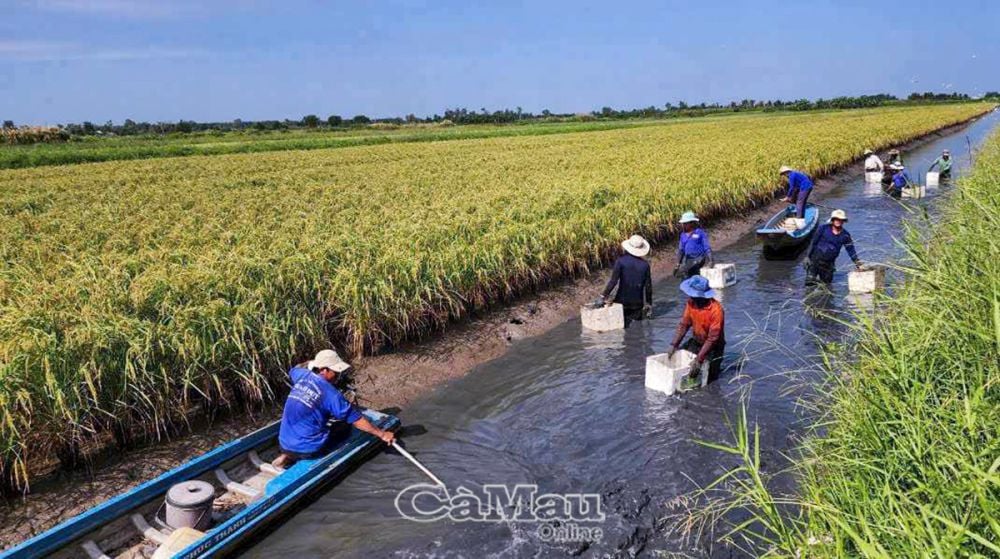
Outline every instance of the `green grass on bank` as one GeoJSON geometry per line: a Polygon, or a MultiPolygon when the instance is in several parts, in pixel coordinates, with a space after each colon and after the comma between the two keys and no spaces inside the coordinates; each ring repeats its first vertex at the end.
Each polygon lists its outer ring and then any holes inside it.
{"type": "Polygon", "coordinates": [[[951,199],[940,223],[911,228],[906,241],[909,271],[906,285],[874,322],[862,323],[856,352],[835,358],[849,363],[830,377],[832,395],[812,437],[806,443],[803,461],[792,469],[801,481],[798,497],[777,497],[767,489],[768,479],[762,474],[753,432],[747,429],[745,418],[737,427],[737,445],[727,450],[742,455],[744,465],[724,480],[735,493],[725,504],[715,503],[713,513],[727,515],[739,508],[758,521],[738,528],[730,539],[770,557],[846,557],[907,558],[1000,557],[1000,234],[1000,136],[997,132],[979,154],[973,175],[963,179],[951,199]]]}

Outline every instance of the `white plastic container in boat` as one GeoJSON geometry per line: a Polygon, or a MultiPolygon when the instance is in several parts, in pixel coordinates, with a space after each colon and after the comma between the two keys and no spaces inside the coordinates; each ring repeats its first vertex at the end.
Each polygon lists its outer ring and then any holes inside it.
{"type": "MultiPolygon", "coordinates": [[[[685,350],[677,350],[672,357],[665,353],[648,356],[646,361],[645,384],[646,388],[662,392],[668,395],[684,390],[683,385],[688,373],[691,362],[697,358],[695,354],[685,350]]],[[[707,386],[709,363],[707,359],[701,366],[700,375],[700,387],[707,386]]]]}
{"type": "Polygon", "coordinates": [[[709,280],[709,286],[713,289],[718,289],[733,285],[736,281],[735,265],[731,263],[717,264],[711,267],[702,267],[699,274],[709,280]]]}
{"type": "Polygon", "coordinates": [[[940,177],[939,172],[927,172],[926,177],[926,187],[935,187],[939,186],[939,179],[940,177]]]}
{"type": "Polygon", "coordinates": [[[206,534],[191,528],[183,527],[173,531],[161,545],[156,550],[152,556],[152,559],[170,559],[188,547],[195,542],[201,539],[206,534]]]}
{"type": "Polygon", "coordinates": [[[925,186],[923,185],[913,185],[909,187],[904,187],[901,192],[901,197],[906,198],[919,199],[925,197],[926,193],[925,186]]]}
{"type": "Polygon", "coordinates": [[[580,308],[581,320],[584,328],[600,332],[610,331],[624,328],[624,312],[621,304],[615,303],[610,306],[598,305],[585,305],[580,308]]]}
{"type": "Polygon", "coordinates": [[[865,179],[867,183],[881,183],[883,177],[883,173],[879,171],[871,171],[865,173],[865,179]]]}
{"type": "Polygon", "coordinates": [[[849,273],[848,278],[848,287],[850,293],[871,293],[883,289],[885,282],[885,268],[881,266],[869,266],[860,271],[855,270],[849,273]]]}

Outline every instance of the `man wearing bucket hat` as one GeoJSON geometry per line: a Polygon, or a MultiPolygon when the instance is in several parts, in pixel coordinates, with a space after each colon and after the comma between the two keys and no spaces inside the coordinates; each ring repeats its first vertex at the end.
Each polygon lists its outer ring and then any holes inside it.
{"type": "Polygon", "coordinates": [[[681,343],[690,329],[693,335],[682,348],[697,354],[696,359],[692,361],[689,376],[695,377],[704,362],[709,359],[709,381],[715,380],[720,374],[725,345],[724,322],[724,311],[720,302],[714,299],[716,293],[710,287],[707,279],[697,274],[680,284],[680,290],[689,296],[685,309],[668,353],[671,355],[682,347],[681,343]]]}
{"type": "Polygon", "coordinates": [[[621,243],[625,253],[618,258],[614,265],[612,275],[602,295],[602,300],[608,305],[612,303],[609,299],[611,292],[617,288],[613,302],[622,305],[626,320],[630,321],[650,316],[652,307],[652,292],[651,269],[649,264],[645,259],[651,249],[649,244],[641,235],[634,235],[621,243]]]}
{"type": "Polygon", "coordinates": [[[329,452],[338,439],[332,436],[329,424],[331,419],[345,422],[390,444],[394,441],[394,433],[374,427],[358,409],[350,403],[333,384],[352,367],[333,350],[322,350],[308,363],[294,366],[288,373],[293,384],[284,407],[279,432],[280,456],[272,463],[277,467],[287,467],[299,460],[313,458],[329,452]]]}
{"type": "Polygon", "coordinates": [[[950,155],[950,150],[945,149],[940,157],[935,160],[928,169],[930,173],[936,166],[939,170],[939,178],[943,180],[949,179],[951,176],[952,162],[950,155]]]}
{"type": "Polygon", "coordinates": [[[806,204],[814,185],[810,177],[803,173],[786,166],[781,166],[779,170],[780,175],[787,178],[788,184],[788,189],[786,197],[783,200],[789,203],[794,202],[796,207],[796,217],[800,219],[804,217],[806,204]]]}
{"type": "Polygon", "coordinates": [[[677,259],[677,263],[672,274],[676,277],[688,278],[700,274],[702,266],[712,267],[713,261],[708,236],[704,229],[700,227],[700,221],[694,212],[690,211],[684,213],[679,221],[683,230],[680,237],[677,259]]]}
{"type": "Polygon", "coordinates": [[[889,191],[890,196],[894,198],[900,198],[902,193],[903,188],[909,186],[912,182],[902,163],[894,163],[889,166],[892,176],[889,191]]]}
{"type": "Polygon", "coordinates": [[[884,165],[879,156],[869,149],[865,149],[864,154],[867,157],[865,161],[865,172],[880,172],[884,171],[884,165]]]}
{"type": "Polygon", "coordinates": [[[857,255],[851,235],[844,227],[848,219],[845,211],[838,209],[832,212],[829,222],[819,227],[811,242],[805,262],[807,273],[806,284],[816,284],[817,280],[827,284],[832,283],[836,260],[842,248],[845,248],[848,254],[859,270],[863,267],[857,255]]]}

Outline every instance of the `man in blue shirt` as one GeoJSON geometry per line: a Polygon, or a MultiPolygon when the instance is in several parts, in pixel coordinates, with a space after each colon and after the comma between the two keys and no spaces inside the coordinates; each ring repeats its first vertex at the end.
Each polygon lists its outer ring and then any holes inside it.
{"type": "Polygon", "coordinates": [[[315,458],[328,452],[340,441],[331,436],[329,423],[331,419],[345,422],[360,430],[372,434],[390,445],[394,440],[394,433],[376,427],[356,408],[352,405],[334,385],[340,376],[345,374],[351,368],[334,350],[324,350],[319,352],[312,361],[292,368],[289,373],[293,385],[284,406],[279,433],[279,445],[282,453],[272,464],[280,468],[287,467],[299,460],[315,458]]]}
{"type": "Polygon", "coordinates": [[[612,275],[602,294],[602,299],[607,306],[613,302],[609,300],[610,293],[617,288],[617,292],[613,301],[622,305],[626,320],[628,322],[650,316],[652,307],[652,292],[651,269],[649,264],[645,259],[651,249],[649,244],[641,235],[635,235],[621,244],[626,253],[620,256],[615,262],[612,275]]]}
{"type": "Polygon", "coordinates": [[[804,218],[805,207],[814,185],[810,177],[803,173],[786,166],[780,166],[779,174],[787,178],[788,182],[788,188],[787,195],[783,200],[790,203],[794,201],[796,205],[796,218],[804,218]]]}
{"type": "Polygon", "coordinates": [[[699,219],[694,212],[688,211],[683,214],[679,222],[683,230],[680,238],[677,256],[678,260],[673,272],[674,277],[689,278],[700,274],[702,266],[713,267],[713,260],[707,232],[701,227],[699,219]]]}
{"type": "Polygon", "coordinates": [[[840,253],[841,248],[845,248],[848,254],[860,271],[862,264],[858,257],[850,234],[843,226],[848,221],[846,212],[838,209],[832,212],[829,223],[820,226],[811,243],[805,263],[807,271],[807,284],[816,283],[817,279],[827,284],[832,283],[836,260],[840,253]]]}
{"type": "Polygon", "coordinates": [[[892,173],[892,180],[889,192],[890,196],[894,198],[901,198],[903,188],[908,186],[911,184],[911,180],[902,163],[895,163],[889,166],[892,173]]]}

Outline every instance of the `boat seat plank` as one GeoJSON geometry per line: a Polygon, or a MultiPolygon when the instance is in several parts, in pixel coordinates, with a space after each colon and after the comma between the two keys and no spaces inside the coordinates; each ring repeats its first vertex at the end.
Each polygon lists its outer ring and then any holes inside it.
{"type": "Polygon", "coordinates": [[[238,482],[232,480],[224,470],[220,468],[214,470],[215,476],[224,487],[229,491],[254,499],[260,496],[260,492],[253,488],[238,482]]]}
{"type": "Polygon", "coordinates": [[[93,540],[87,540],[80,546],[90,559],[111,559],[108,555],[107,556],[93,540]]]}
{"type": "Polygon", "coordinates": [[[248,456],[251,463],[263,473],[269,474],[275,476],[279,475],[285,470],[282,468],[278,468],[262,459],[256,451],[249,451],[248,456]]]}
{"type": "Polygon", "coordinates": [[[135,513],[130,516],[130,519],[133,525],[145,538],[150,540],[157,544],[162,544],[166,541],[168,536],[159,530],[150,525],[141,514],[135,513]]]}

